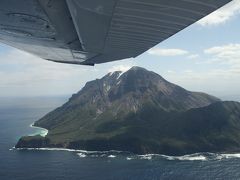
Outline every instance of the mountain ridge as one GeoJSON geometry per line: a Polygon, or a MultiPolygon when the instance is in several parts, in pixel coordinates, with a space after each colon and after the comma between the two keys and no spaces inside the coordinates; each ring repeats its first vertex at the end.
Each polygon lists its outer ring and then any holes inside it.
{"type": "Polygon", "coordinates": [[[77,93],[72,96],[67,103],[44,116],[41,120],[36,121],[34,125],[48,129],[49,133],[45,138],[39,137],[22,137],[15,147],[21,148],[34,146],[35,147],[60,147],[77,149],[96,150],[112,150],[110,149],[129,151],[140,154],[145,153],[159,153],[175,155],[203,151],[226,151],[224,150],[234,151],[240,147],[240,141],[236,141],[236,137],[240,137],[238,132],[233,129],[240,129],[240,107],[240,103],[234,102],[223,102],[219,99],[204,93],[194,92],[188,91],[181,87],[169,82],[159,75],[151,71],[138,67],[134,67],[123,73],[119,71],[107,74],[102,78],[87,82],[85,86],[77,93]],[[210,132],[220,133],[218,126],[222,128],[227,138],[222,138],[218,139],[210,132]],[[219,142],[227,142],[231,144],[231,148],[219,147],[219,142]],[[228,124],[229,129],[225,130],[222,124],[228,124]]]}

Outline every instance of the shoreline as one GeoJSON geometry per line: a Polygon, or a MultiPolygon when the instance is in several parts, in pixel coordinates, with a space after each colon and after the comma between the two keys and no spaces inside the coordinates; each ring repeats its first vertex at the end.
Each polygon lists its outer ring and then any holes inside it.
{"type": "MultiPolygon", "coordinates": [[[[15,146],[12,148],[8,150],[23,150],[44,151],[58,151],[77,152],[75,153],[80,154],[84,157],[90,156],[93,154],[107,154],[111,153],[119,155],[123,154],[125,155],[129,155],[134,157],[138,157],[141,159],[145,159],[150,160],[153,158],[160,158],[158,157],[164,158],[168,160],[199,160],[203,161],[208,160],[218,160],[232,158],[240,158],[240,152],[233,151],[226,152],[228,151],[216,152],[197,152],[188,154],[172,155],[150,153],[142,154],[135,154],[131,152],[127,151],[113,150],[106,150],[102,151],[94,150],[90,151],[81,149],[73,149],[61,147],[33,147],[35,148],[29,147],[17,147],[15,146]]],[[[35,127],[33,122],[29,126],[38,130],[38,132],[32,134],[27,136],[34,136],[39,135],[44,138],[45,138],[49,131],[47,129],[40,127],[36,126],[35,127]]],[[[128,157],[127,159],[129,160],[133,159],[128,157]]]]}
{"type": "Polygon", "coordinates": [[[28,125],[32,128],[34,128],[40,130],[40,131],[38,134],[37,132],[33,134],[28,135],[28,136],[32,136],[39,135],[43,137],[46,137],[47,133],[48,135],[48,130],[44,128],[36,126],[35,127],[33,122],[32,124],[28,125]]]}
{"type": "Polygon", "coordinates": [[[234,158],[240,158],[240,152],[232,153],[220,153],[204,152],[200,152],[191,154],[187,154],[180,156],[173,156],[161,154],[145,154],[141,155],[132,153],[130,152],[113,150],[105,151],[90,151],[77,149],[57,148],[16,148],[14,147],[8,150],[19,150],[19,151],[23,150],[44,151],[59,151],[76,152],[78,156],[82,158],[85,157],[105,157],[121,155],[125,155],[127,160],[141,159],[146,160],[151,160],[157,158],[163,158],[167,160],[192,161],[199,161],[218,160],[234,158]]]}

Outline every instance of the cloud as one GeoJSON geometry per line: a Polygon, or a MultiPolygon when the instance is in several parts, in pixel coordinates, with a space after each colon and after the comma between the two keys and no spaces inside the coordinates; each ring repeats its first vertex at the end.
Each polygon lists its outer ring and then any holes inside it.
{"type": "MultiPolygon", "coordinates": [[[[232,96],[231,100],[235,100],[236,96],[234,95],[239,95],[240,85],[239,81],[240,77],[240,69],[235,68],[231,68],[227,69],[221,68],[223,69],[219,69],[197,70],[183,70],[175,74],[171,73],[168,73],[165,75],[167,79],[171,82],[175,83],[189,90],[194,91],[206,92],[216,96],[222,97],[225,96],[232,96]]],[[[229,100],[231,99],[226,99],[229,100]]]]}
{"type": "Polygon", "coordinates": [[[191,70],[187,69],[189,70],[185,70],[182,72],[189,74],[193,73],[193,70],[191,70]]]}
{"type": "Polygon", "coordinates": [[[240,44],[227,44],[229,45],[218,46],[212,47],[208,49],[205,49],[204,52],[208,54],[218,54],[218,56],[222,58],[222,57],[227,58],[225,57],[229,57],[229,55],[235,54],[237,50],[238,52],[240,49],[240,44]]]}
{"type": "Polygon", "coordinates": [[[236,15],[240,13],[240,1],[238,0],[234,0],[232,1],[218,10],[205,17],[199,21],[197,23],[202,26],[215,25],[216,25],[224,23],[236,15]]]}
{"type": "MultiPolygon", "coordinates": [[[[202,72],[197,71],[187,70],[183,71],[180,78],[179,79],[183,78],[182,79],[195,81],[197,82],[202,81],[202,82],[207,84],[210,83],[214,84],[215,83],[221,83],[225,80],[230,81],[228,80],[232,80],[234,82],[228,82],[230,83],[234,83],[236,86],[236,81],[233,80],[235,80],[240,78],[240,69],[235,69],[229,68],[231,69],[214,69],[206,71],[200,71],[202,72]]],[[[239,83],[236,87],[238,86],[238,89],[240,84],[239,83]]],[[[227,83],[222,83],[225,84],[227,83]]]]}
{"type": "Polygon", "coordinates": [[[167,73],[175,74],[176,72],[173,70],[167,70],[167,73]]]}
{"type": "Polygon", "coordinates": [[[192,54],[186,57],[189,59],[196,59],[200,56],[197,54],[192,54]]]}
{"type": "Polygon", "coordinates": [[[125,72],[129,70],[130,68],[134,66],[135,65],[115,65],[108,69],[108,72],[112,72],[119,71],[125,72]]]}
{"type": "Polygon", "coordinates": [[[204,53],[212,56],[212,62],[217,62],[223,64],[227,64],[235,67],[239,67],[240,69],[240,44],[227,44],[229,45],[218,46],[212,47],[204,50],[204,53]]]}
{"type": "Polygon", "coordinates": [[[152,48],[154,49],[150,49],[148,52],[148,54],[152,55],[161,56],[176,56],[185,55],[189,53],[188,51],[180,49],[172,49],[156,48],[152,48]]]}
{"type": "Polygon", "coordinates": [[[32,55],[19,50],[9,48],[7,51],[0,52],[0,58],[1,62],[0,71],[0,96],[20,96],[43,95],[48,95],[71,94],[79,90],[83,86],[87,79],[91,78],[93,79],[100,74],[96,73],[97,69],[96,67],[81,66],[75,65],[64,64],[56,63],[42,59],[32,55]]]}
{"type": "MultiPolygon", "coordinates": [[[[202,51],[204,53],[200,53],[196,61],[186,61],[189,63],[198,63],[198,65],[194,66],[191,64],[185,65],[182,69],[177,71],[177,73],[171,73],[167,72],[166,75],[167,79],[188,89],[195,91],[201,91],[210,93],[221,96],[226,95],[230,95],[239,94],[240,88],[240,83],[238,83],[240,78],[240,44],[236,43],[234,44],[228,44],[217,46],[211,47],[202,51]]],[[[189,53],[188,57],[194,55],[189,53]]]]}
{"type": "Polygon", "coordinates": [[[38,80],[61,80],[64,78],[73,77],[71,76],[83,74],[85,71],[86,73],[89,68],[86,66],[77,66],[65,64],[56,63],[42,59],[28,53],[19,50],[13,49],[10,50],[10,51],[0,54],[0,59],[2,60],[1,64],[2,68],[0,68],[0,71],[3,72],[5,71],[10,74],[18,73],[20,74],[21,73],[27,77],[22,79],[18,78],[16,79],[19,81],[23,81],[23,79],[33,79],[35,75],[36,76],[39,75],[38,80]]]}
{"type": "Polygon", "coordinates": [[[133,61],[129,60],[125,60],[113,62],[91,66],[75,65],[58,63],[53,62],[42,59],[30,54],[19,50],[7,47],[4,51],[0,51],[0,59],[1,63],[0,70],[0,96],[46,96],[65,95],[74,93],[80,90],[84,85],[88,81],[98,78],[102,77],[110,71],[114,71],[118,70],[125,71],[134,66],[133,61]]]}

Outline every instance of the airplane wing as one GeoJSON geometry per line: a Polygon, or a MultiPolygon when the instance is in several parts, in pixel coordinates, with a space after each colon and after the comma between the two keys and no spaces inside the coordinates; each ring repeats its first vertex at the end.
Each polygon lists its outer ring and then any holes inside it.
{"type": "Polygon", "coordinates": [[[47,60],[58,62],[76,64],[91,65],[138,56],[149,49],[214,11],[232,0],[20,0],[0,0],[0,42],[4,43],[35,55],[47,60]]]}

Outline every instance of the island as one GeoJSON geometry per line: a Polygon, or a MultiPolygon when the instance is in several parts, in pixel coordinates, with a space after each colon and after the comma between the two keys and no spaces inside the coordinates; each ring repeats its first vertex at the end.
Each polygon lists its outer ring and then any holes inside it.
{"type": "Polygon", "coordinates": [[[140,67],[133,67],[125,72],[116,71],[108,74],[101,78],[88,82],[79,92],[75,94],[64,104],[46,115],[34,123],[34,126],[42,127],[48,130],[48,134],[44,137],[39,135],[33,136],[27,136],[20,138],[15,147],[18,148],[49,148],[53,147],[97,151],[117,150],[122,151],[126,151],[138,154],[150,154],[148,153],[171,155],[181,155],[199,152],[240,152],[240,103],[231,101],[222,101],[218,98],[201,92],[191,92],[166,80],[158,74],[140,67]]]}

